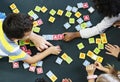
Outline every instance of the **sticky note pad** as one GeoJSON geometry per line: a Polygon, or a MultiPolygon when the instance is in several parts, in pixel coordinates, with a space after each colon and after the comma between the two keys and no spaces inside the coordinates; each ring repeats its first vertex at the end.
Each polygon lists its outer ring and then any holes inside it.
{"type": "Polygon", "coordinates": [[[73,7],[71,11],[75,13],[76,11],[77,13],[78,9],[77,7],[73,7]]]}
{"type": "Polygon", "coordinates": [[[103,44],[107,43],[108,42],[106,36],[105,32],[104,34],[103,32],[101,35],[100,33],[101,40],[103,44]]]}
{"type": "Polygon", "coordinates": [[[35,66],[33,67],[37,66],[37,63],[33,63],[35,64],[31,64],[31,66],[35,66]]]}
{"type": "Polygon", "coordinates": [[[69,18],[69,22],[70,24],[74,24],[75,23],[75,19],[73,18],[69,18]]]}
{"type": "Polygon", "coordinates": [[[43,61],[39,61],[37,62],[37,66],[38,66],[42,67],[43,63],[43,61]]]}
{"type": "Polygon", "coordinates": [[[100,43],[98,45],[99,50],[100,49],[104,49],[104,44],[100,43]]]}
{"type": "Polygon", "coordinates": [[[33,22],[33,27],[34,27],[38,26],[38,22],[36,21],[33,22]]]}
{"type": "Polygon", "coordinates": [[[53,76],[51,75],[54,75],[52,71],[49,70],[46,74],[49,78],[53,76]]]}
{"type": "Polygon", "coordinates": [[[102,63],[103,59],[103,57],[98,56],[96,61],[102,63]]]}
{"type": "Polygon", "coordinates": [[[76,20],[78,21],[77,22],[80,24],[84,21],[82,20],[84,19],[80,18],[76,20]]]}
{"type": "Polygon", "coordinates": [[[93,52],[96,54],[99,54],[101,50],[99,48],[95,48],[93,52]]]}
{"type": "Polygon", "coordinates": [[[88,60],[87,61],[86,59],[83,63],[83,64],[85,67],[91,64],[90,63],[88,60]]]}
{"type": "Polygon", "coordinates": [[[80,12],[76,12],[75,15],[78,19],[82,14],[80,12]]]}
{"type": "Polygon", "coordinates": [[[81,3],[77,3],[77,7],[79,8],[83,8],[83,3],[79,2],[81,3]]]}
{"type": "Polygon", "coordinates": [[[89,15],[85,15],[83,16],[84,20],[85,21],[89,21],[90,19],[89,15]]]}
{"type": "Polygon", "coordinates": [[[91,44],[95,43],[95,42],[94,38],[89,38],[89,44],[91,44]]]}
{"type": "Polygon", "coordinates": [[[41,8],[40,6],[36,6],[34,10],[37,12],[40,12],[41,8]]]}
{"type": "Polygon", "coordinates": [[[67,17],[71,17],[72,13],[69,11],[67,11],[65,15],[67,17]]]}
{"type": "Polygon", "coordinates": [[[91,58],[94,60],[98,60],[97,59],[98,56],[94,54],[91,58]]]}
{"type": "Polygon", "coordinates": [[[51,16],[50,15],[49,22],[53,23],[55,20],[55,18],[51,16]]]}
{"type": "Polygon", "coordinates": [[[72,9],[72,8],[69,4],[66,8],[67,11],[71,11],[72,9]]]}
{"type": "Polygon", "coordinates": [[[96,44],[97,44],[101,43],[101,39],[100,38],[96,38],[96,44]]]}
{"type": "Polygon", "coordinates": [[[66,60],[65,61],[69,64],[74,60],[72,58],[68,56],[66,60]]]}
{"type": "Polygon", "coordinates": [[[42,25],[43,23],[42,19],[38,19],[40,20],[37,20],[38,25],[42,25]]]}
{"type": "Polygon", "coordinates": [[[84,29],[87,27],[87,24],[84,22],[80,24],[81,28],[84,29]]]}
{"type": "Polygon", "coordinates": [[[78,26],[75,26],[75,29],[78,31],[82,30],[81,29],[80,25],[76,25],[78,26]]]}
{"type": "Polygon", "coordinates": [[[29,71],[34,72],[35,72],[35,68],[37,67],[33,66],[30,66],[29,69],[29,71]]]}
{"type": "Polygon", "coordinates": [[[57,12],[53,9],[51,9],[49,13],[50,15],[54,16],[56,13],[57,12]]]}
{"type": "Polygon", "coordinates": [[[57,12],[57,15],[62,16],[64,11],[59,9],[57,12]]]}
{"type": "Polygon", "coordinates": [[[13,2],[10,6],[10,7],[12,10],[16,8],[17,8],[15,4],[13,2]]]}
{"type": "Polygon", "coordinates": [[[19,40],[19,45],[21,46],[25,45],[25,44],[23,40],[19,40]]]}
{"type": "Polygon", "coordinates": [[[44,14],[48,9],[44,6],[41,8],[41,10],[44,14]]]}
{"type": "Polygon", "coordinates": [[[80,44],[77,44],[78,49],[80,50],[84,48],[84,47],[83,43],[78,43],[80,44]]]}
{"type": "Polygon", "coordinates": [[[17,8],[13,10],[13,13],[19,13],[20,12],[17,8]]]}
{"type": "Polygon", "coordinates": [[[40,31],[40,27],[34,27],[33,30],[33,32],[39,33],[40,31]]]}
{"type": "Polygon", "coordinates": [[[43,73],[43,71],[42,67],[38,67],[37,69],[36,67],[37,74],[39,74],[43,73]]]}
{"type": "Polygon", "coordinates": [[[91,13],[92,13],[96,10],[92,7],[91,7],[87,10],[91,13]]]}
{"type": "Polygon", "coordinates": [[[63,26],[67,29],[71,27],[71,26],[67,21],[63,26]]]}
{"type": "Polygon", "coordinates": [[[86,24],[87,22],[87,27],[91,27],[92,25],[91,21],[87,21],[86,24]]]}
{"type": "Polygon", "coordinates": [[[94,54],[93,52],[89,50],[87,53],[87,56],[91,58],[92,58],[94,54]]]}
{"type": "Polygon", "coordinates": [[[32,10],[28,12],[28,15],[32,17],[32,15],[34,15],[35,14],[33,10],[32,10]]]}
{"type": "Polygon", "coordinates": [[[85,59],[85,55],[86,57],[85,53],[80,53],[79,58],[84,59],[85,59]]]}
{"type": "Polygon", "coordinates": [[[19,62],[13,62],[13,68],[19,68],[19,62]]]}
{"type": "Polygon", "coordinates": [[[51,82],[55,82],[57,79],[58,78],[54,75],[53,75],[49,78],[53,81],[51,82]]]}
{"type": "Polygon", "coordinates": [[[63,53],[61,57],[62,59],[66,60],[68,57],[69,56],[65,53],[63,53]]]}
{"type": "Polygon", "coordinates": [[[25,69],[29,68],[29,64],[24,62],[23,65],[24,69],[25,69]]]}
{"type": "Polygon", "coordinates": [[[57,57],[56,62],[57,63],[60,65],[61,64],[63,60],[59,57],[57,57]]]}

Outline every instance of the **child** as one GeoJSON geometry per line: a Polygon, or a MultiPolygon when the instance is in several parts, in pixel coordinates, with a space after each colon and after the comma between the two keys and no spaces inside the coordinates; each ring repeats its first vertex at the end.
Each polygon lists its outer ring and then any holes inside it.
{"type": "Polygon", "coordinates": [[[120,61],[120,47],[118,45],[114,45],[109,44],[105,45],[105,48],[108,52],[105,53],[113,56],[119,59],[117,60],[120,61]]]}
{"type": "Polygon", "coordinates": [[[66,41],[70,41],[76,38],[80,38],[78,37],[84,38],[88,38],[99,34],[103,32],[108,28],[112,26],[114,22],[120,19],[120,8],[119,10],[120,6],[119,3],[120,5],[120,0],[94,0],[95,5],[98,11],[105,16],[103,20],[95,26],[91,27],[92,28],[88,28],[78,31],[80,32],[67,32],[63,33],[65,36],[63,40],[66,41]]]}
{"type": "Polygon", "coordinates": [[[118,76],[119,75],[119,72],[117,70],[115,70],[113,66],[110,65],[107,65],[106,67],[103,67],[101,63],[98,62],[95,62],[95,64],[91,64],[91,65],[89,65],[86,67],[87,74],[89,75],[87,76],[88,82],[95,82],[95,79],[96,79],[96,82],[120,82],[120,78],[118,76]],[[105,72],[105,74],[102,74],[98,76],[97,75],[94,75],[94,73],[96,69],[100,70],[101,71],[105,72]],[[97,79],[96,79],[97,78],[97,79]]]}
{"type": "Polygon", "coordinates": [[[8,15],[3,22],[3,25],[1,21],[0,23],[0,55],[4,57],[7,56],[11,59],[9,60],[16,61],[23,61],[30,64],[38,62],[40,60],[41,60],[47,56],[51,54],[58,55],[61,51],[60,47],[58,46],[54,46],[50,43],[45,40],[45,39],[40,36],[36,34],[31,31],[33,26],[33,21],[30,17],[30,16],[23,14],[20,13],[18,14],[13,13],[13,14],[8,15]],[[35,44],[36,48],[40,51],[44,50],[44,51],[33,56],[29,56],[28,54],[21,50],[19,46],[16,44],[16,40],[17,41],[23,39],[29,39],[35,44]]]}

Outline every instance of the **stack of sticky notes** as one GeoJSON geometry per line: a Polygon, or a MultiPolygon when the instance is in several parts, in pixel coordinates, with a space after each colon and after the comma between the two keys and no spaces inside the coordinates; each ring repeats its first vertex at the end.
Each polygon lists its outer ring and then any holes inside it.
{"type": "Polygon", "coordinates": [[[90,63],[88,60],[87,61],[86,59],[83,63],[83,64],[85,67],[91,64],[90,63]]]}
{"type": "Polygon", "coordinates": [[[89,44],[91,44],[95,43],[95,39],[92,37],[87,40],[89,40],[89,44]]]}
{"type": "Polygon", "coordinates": [[[69,22],[70,24],[74,24],[75,23],[75,19],[73,18],[69,18],[69,22]]]}
{"type": "Polygon", "coordinates": [[[63,53],[61,57],[61,58],[67,62],[69,65],[73,60],[73,59],[65,53],[63,53]]]}
{"type": "Polygon", "coordinates": [[[80,50],[84,48],[85,47],[83,43],[78,43],[80,44],[77,44],[78,49],[80,50]]]}
{"type": "Polygon", "coordinates": [[[12,65],[13,63],[13,68],[19,68],[19,62],[13,62],[12,65]]]}
{"type": "Polygon", "coordinates": [[[72,13],[69,11],[67,11],[65,15],[67,17],[71,17],[72,13]]]}
{"type": "Polygon", "coordinates": [[[10,6],[10,7],[14,14],[15,13],[19,13],[20,12],[16,6],[15,3],[12,3],[10,6]]]}
{"type": "Polygon", "coordinates": [[[87,10],[91,13],[92,13],[96,10],[92,7],[91,7],[87,10]]]}
{"type": "Polygon", "coordinates": [[[57,79],[56,75],[52,73],[54,72],[50,71],[49,71],[45,74],[52,80],[50,81],[55,82],[57,79]]]}
{"type": "Polygon", "coordinates": [[[55,62],[60,65],[61,65],[61,64],[63,60],[64,59],[62,59],[59,57],[58,56],[55,62]]]}
{"type": "Polygon", "coordinates": [[[71,26],[67,21],[63,26],[67,29],[71,27],[71,26]]]}
{"type": "Polygon", "coordinates": [[[28,15],[34,18],[34,20],[38,19],[39,18],[37,14],[32,10],[28,12],[28,15]]]}

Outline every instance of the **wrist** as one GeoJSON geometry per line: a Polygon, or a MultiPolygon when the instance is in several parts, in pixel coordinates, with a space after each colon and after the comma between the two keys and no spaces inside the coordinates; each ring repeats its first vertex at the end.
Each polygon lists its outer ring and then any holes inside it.
{"type": "Polygon", "coordinates": [[[74,34],[75,38],[79,38],[80,37],[80,33],[79,32],[75,32],[74,34]]]}
{"type": "Polygon", "coordinates": [[[97,77],[97,75],[88,75],[87,78],[88,80],[92,79],[96,79],[97,77]]]}

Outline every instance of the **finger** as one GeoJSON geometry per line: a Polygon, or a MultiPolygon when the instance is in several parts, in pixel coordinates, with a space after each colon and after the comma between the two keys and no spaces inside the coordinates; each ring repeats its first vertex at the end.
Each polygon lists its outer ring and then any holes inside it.
{"type": "Polygon", "coordinates": [[[114,46],[108,43],[106,46],[109,48],[114,48],[114,46]]]}
{"type": "Polygon", "coordinates": [[[69,78],[68,77],[69,82],[71,82],[73,81],[69,78]]]}
{"type": "Polygon", "coordinates": [[[114,47],[119,49],[119,46],[118,45],[114,45],[114,47]]]}
{"type": "Polygon", "coordinates": [[[111,53],[109,52],[105,52],[106,54],[111,55],[111,53]]]}
{"type": "Polygon", "coordinates": [[[43,50],[39,48],[41,47],[36,47],[38,51],[42,51],[43,50]]]}
{"type": "Polygon", "coordinates": [[[47,40],[46,45],[50,46],[54,46],[49,42],[47,40]]]}

